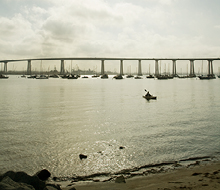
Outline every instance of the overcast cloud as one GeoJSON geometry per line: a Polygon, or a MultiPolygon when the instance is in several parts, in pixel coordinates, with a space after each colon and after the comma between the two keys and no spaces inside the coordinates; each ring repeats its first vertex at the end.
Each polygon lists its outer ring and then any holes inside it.
{"type": "Polygon", "coordinates": [[[220,40],[219,36],[220,32],[220,0],[116,0],[84,0],[80,1],[76,0],[0,0],[0,59],[34,58],[43,57],[220,57],[220,40]]]}

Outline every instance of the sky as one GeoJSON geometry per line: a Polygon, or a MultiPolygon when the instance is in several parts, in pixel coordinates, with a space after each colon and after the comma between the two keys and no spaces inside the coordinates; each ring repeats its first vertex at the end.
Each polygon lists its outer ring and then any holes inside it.
{"type": "MultiPolygon", "coordinates": [[[[220,1],[218,0],[80,0],[0,0],[0,60],[11,59],[58,57],[130,57],[157,58],[220,57],[220,1]]],[[[21,67],[26,67],[27,63],[21,67]]]]}

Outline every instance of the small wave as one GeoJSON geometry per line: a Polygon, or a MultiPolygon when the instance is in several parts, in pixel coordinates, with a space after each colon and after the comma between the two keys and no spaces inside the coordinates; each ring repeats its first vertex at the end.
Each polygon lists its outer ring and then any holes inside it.
{"type": "Polygon", "coordinates": [[[204,162],[211,162],[214,157],[212,156],[203,156],[199,157],[192,157],[184,159],[182,159],[178,161],[169,161],[160,163],[150,164],[145,165],[137,167],[125,169],[113,173],[109,172],[96,173],[88,175],[82,176],[77,176],[77,175],[70,177],[53,177],[53,180],[57,182],[64,181],[70,181],[73,183],[83,181],[104,182],[110,181],[114,179],[118,176],[120,175],[124,175],[126,179],[127,178],[130,178],[138,175],[142,176],[152,174],[164,172],[180,167],[188,167],[198,165],[204,162]]]}

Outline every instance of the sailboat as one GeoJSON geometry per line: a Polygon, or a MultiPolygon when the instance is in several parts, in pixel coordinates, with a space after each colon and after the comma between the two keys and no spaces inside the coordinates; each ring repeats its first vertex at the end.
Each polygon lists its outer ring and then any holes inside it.
{"type": "Polygon", "coordinates": [[[96,78],[100,76],[98,75],[97,74],[97,64],[96,67],[96,74],[92,76],[92,78],[96,78]]]}
{"type": "Polygon", "coordinates": [[[182,67],[181,69],[181,75],[178,75],[178,78],[183,79],[188,77],[186,75],[185,77],[182,73],[182,67]]]}
{"type": "Polygon", "coordinates": [[[214,75],[210,74],[206,76],[198,76],[198,78],[202,80],[206,79],[210,80],[208,79],[215,79],[216,77],[214,75]]]}
{"type": "MultiPolygon", "coordinates": [[[[207,76],[203,76],[203,74],[197,77],[202,80],[216,79],[215,75],[213,74],[208,74],[207,76]]],[[[202,71],[203,69],[203,61],[202,63],[202,71]]]]}
{"type": "Polygon", "coordinates": [[[0,79],[8,79],[9,77],[2,74],[0,74],[0,79]]]}
{"type": "Polygon", "coordinates": [[[143,78],[139,76],[141,75],[138,75],[137,69],[136,67],[136,71],[137,75],[133,78],[136,79],[141,79],[143,78]]]}
{"type": "Polygon", "coordinates": [[[101,79],[108,79],[108,74],[103,74],[101,77],[101,79]]]}
{"type": "Polygon", "coordinates": [[[39,75],[41,76],[37,76],[36,79],[48,79],[49,77],[45,75],[39,75]]]}
{"type": "Polygon", "coordinates": [[[154,78],[154,76],[150,74],[150,63],[149,66],[149,75],[145,77],[148,78],[154,78]]]}
{"type": "Polygon", "coordinates": [[[123,76],[120,74],[113,77],[115,79],[123,79],[123,76]]]}
{"type": "Polygon", "coordinates": [[[220,77],[220,67],[218,67],[218,75],[217,75],[219,79],[220,77]]]}
{"type": "Polygon", "coordinates": [[[131,73],[131,66],[130,64],[129,70],[130,74],[126,76],[126,78],[130,78],[134,77],[131,73]]]}
{"type": "MultiPolygon", "coordinates": [[[[41,74],[41,75],[36,77],[36,79],[48,79],[49,77],[45,75],[41,74]]],[[[42,61],[41,59],[40,72],[42,69],[42,61]]]]}
{"type": "Polygon", "coordinates": [[[159,80],[165,80],[169,78],[165,75],[162,75],[161,70],[161,59],[160,61],[160,75],[159,75],[155,77],[159,80]]]}

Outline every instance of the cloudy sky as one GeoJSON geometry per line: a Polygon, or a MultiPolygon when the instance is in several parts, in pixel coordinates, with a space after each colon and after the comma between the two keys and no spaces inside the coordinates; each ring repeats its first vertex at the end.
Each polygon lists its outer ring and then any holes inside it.
{"type": "Polygon", "coordinates": [[[80,0],[0,0],[0,59],[36,58],[45,57],[151,57],[220,57],[220,0],[80,0]]]}

